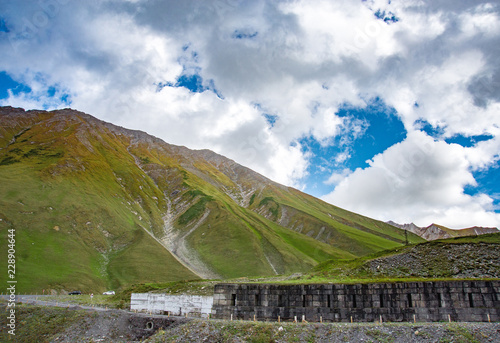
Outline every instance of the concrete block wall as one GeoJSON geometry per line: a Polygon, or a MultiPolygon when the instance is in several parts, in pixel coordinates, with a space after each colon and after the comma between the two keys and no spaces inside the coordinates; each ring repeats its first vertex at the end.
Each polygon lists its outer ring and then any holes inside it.
{"type": "Polygon", "coordinates": [[[251,320],[255,316],[260,320],[277,320],[278,316],[283,320],[292,320],[296,316],[300,321],[304,315],[307,321],[321,321],[348,322],[352,320],[357,322],[386,321],[396,322],[401,321],[500,321],[500,281],[445,281],[437,282],[383,283],[345,285],[341,284],[281,285],[265,284],[220,284],[215,286],[213,313],[215,318],[226,319],[230,318],[251,320]]]}
{"type": "Polygon", "coordinates": [[[191,317],[207,317],[211,314],[213,302],[213,297],[209,296],[185,295],[173,295],[146,293],[132,293],[131,298],[131,310],[144,311],[148,313],[159,314],[169,314],[177,316],[182,316],[186,314],[191,317]]]}

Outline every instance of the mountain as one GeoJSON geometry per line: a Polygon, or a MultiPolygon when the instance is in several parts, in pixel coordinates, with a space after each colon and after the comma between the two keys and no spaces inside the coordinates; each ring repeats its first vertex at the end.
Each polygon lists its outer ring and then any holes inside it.
{"type": "Polygon", "coordinates": [[[500,231],[496,228],[484,227],[479,227],[475,226],[470,228],[460,229],[452,229],[436,224],[432,224],[426,227],[419,227],[412,223],[410,224],[400,224],[390,221],[386,223],[394,226],[413,233],[429,241],[433,240],[459,237],[474,236],[493,233],[497,233],[500,231]]]}
{"type": "MultiPolygon", "coordinates": [[[[348,259],[399,246],[405,243],[404,231],[391,225],[340,209],[299,191],[276,183],[253,171],[209,150],[194,150],[169,144],[144,132],[125,129],[97,119],[87,114],[69,109],[47,111],[0,107],[0,214],[1,246],[7,248],[7,230],[16,230],[16,274],[18,291],[39,292],[43,289],[96,291],[121,288],[134,283],[171,281],[202,278],[231,278],[260,275],[265,276],[306,271],[321,262],[331,259],[348,259]]],[[[420,237],[409,234],[409,242],[422,242],[420,237]]],[[[0,263],[7,270],[4,258],[0,263]]]]}

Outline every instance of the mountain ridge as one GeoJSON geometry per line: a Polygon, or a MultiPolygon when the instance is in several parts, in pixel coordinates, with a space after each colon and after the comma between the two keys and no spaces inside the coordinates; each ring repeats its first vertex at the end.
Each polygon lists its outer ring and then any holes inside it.
{"type": "Polygon", "coordinates": [[[458,229],[451,229],[438,224],[434,223],[426,227],[419,227],[413,223],[405,224],[399,224],[392,221],[388,221],[387,223],[394,226],[413,233],[429,241],[432,240],[452,238],[487,234],[499,232],[498,228],[488,227],[480,227],[476,226],[468,228],[458,229]]]}
{"type": "MultiPolygon", "coordinates": [[[[19,247],[26,252],[19,260],[20,267],[30,273],[18,287],[28,290],[36,286],[57,289],[72,287],[100,289],[124,287],[134,282],[171,281],[199,278],[222,278],[303,272],[326,260],[352,258],[405,244],[404,231],[379,221],[338,208],[295,189],[281,185],[223,156],[209,150],[193,150],[167,143],[142,131],[126,129],[71,109],[47,111],[0,107],[0,176],[6,183],[0,194],[0,229],[14,228],[20,233],[19,247]],[[40,265],[40,257],[58,266],[58,273],[40,265]],[[79,266],[76,270],[69,261],[73,261],[79,266]]],[[[410,242],[424,241],[416,235],[409,235],[410,242]]]]}

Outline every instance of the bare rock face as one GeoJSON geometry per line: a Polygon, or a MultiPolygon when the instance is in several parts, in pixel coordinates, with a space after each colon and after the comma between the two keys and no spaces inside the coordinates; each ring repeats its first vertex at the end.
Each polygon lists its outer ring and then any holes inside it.
{"type": "Polygon", "coordinates": [[[399,224],[392,221],[388,221],[387,224],[388,224],[413,233],[429,241],[440,239],[444,239],[456,237],[473,236],[494,233],[500,232],[497,228],[485,227],[476,227],[455,230],[447,228],[443,226],[436,224],[432,224],[426,227],[419,227],[413,223],[407,224],[399,224]]]}
{"type": "Polygon", "coordinates": [[[422,228],[422,237],[428,240],[444,239],[453,237],[450,234],[437,225],[433,224],[425,228],[422,228]]]}
{"type": "Polygon", "coordinates": [[[481,235],[485,234],[496,233],[499,231],[497,228],[485,227],[479,227],[475,226],[471,228],[468,229],[472,231],[473,231],[475,235],[481,235]]]}

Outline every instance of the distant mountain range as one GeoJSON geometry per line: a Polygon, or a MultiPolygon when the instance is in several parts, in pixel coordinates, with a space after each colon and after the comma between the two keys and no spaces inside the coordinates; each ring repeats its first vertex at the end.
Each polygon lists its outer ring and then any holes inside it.
{"type": "Polygon", "coordinates": [[[391,225],[402,229],[415,234],[429,241],[439,239],[445,239],[450,238],[470,236],[474,236],[492,233],[497,233],[500,231],[496,228],[488,227],[479,227],[475,226],[470,228],[458,229],[459,230],[452,229],[436,224],[432,224],[426,227],[419,227],[413,223],[407,224],[399,224],[392,221],[386,222],[391,225]]]}
{"type": "MultiPolygon", "coordinates": [[[[6,252],[8,230],[16,230],[17,286],[20,292],[40,292],[44,289],[94,291],[122,288],[134,283],[171,281],[202,278],[232,278],[248,276],[266,276],[307,271],[319,263],[331,259],[348,259],[403,245],[405,241],[405,232],[397,227],[338,208],[295,189],[278,184],[255,172],[209,150],[194,150],[169,144],[144,132],[130,130],[101,121],[87,114],[70,109],[47,111],[0,107],[0,232],[0,244],[6,252]]],[[[417,243],[425,240],[414,234],[408,234],[410,242],[417,243]]],[[[0,259],[1,270],[7,270],[6,259],[0,259]]],[[[0,281],[6,281],[7,273],[1,273],[0,281]]]]}

